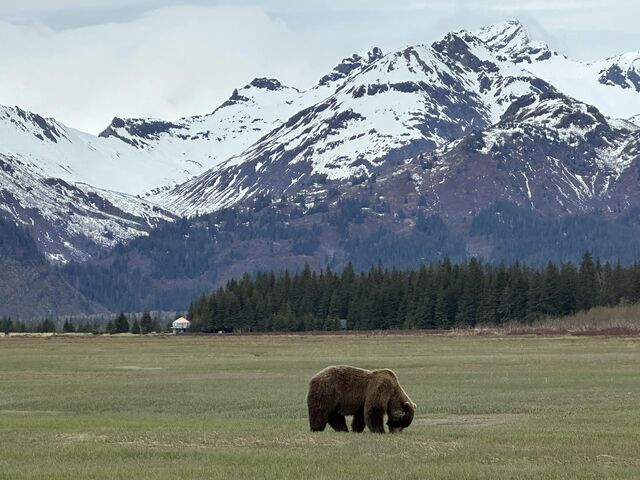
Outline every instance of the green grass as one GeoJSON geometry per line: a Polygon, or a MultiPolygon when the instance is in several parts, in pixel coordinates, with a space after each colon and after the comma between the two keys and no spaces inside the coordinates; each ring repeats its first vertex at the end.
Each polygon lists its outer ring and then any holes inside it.
{"type": "Polygon", "coordinates": [[[440,479],[553,478],[580,479],[640,478],[640,338],[500,337],[448,336],[267,336],[259,337],[181,337],[0,338],[0,478],[14,480],[30,478],[65,479],[370,479],[390,478],[440,479]],[[367,368],[390,367],[419,407],[414,424],[401,435],[308,433],[305,404],[307,378],[328,364],[351,364],[367,368]]]}

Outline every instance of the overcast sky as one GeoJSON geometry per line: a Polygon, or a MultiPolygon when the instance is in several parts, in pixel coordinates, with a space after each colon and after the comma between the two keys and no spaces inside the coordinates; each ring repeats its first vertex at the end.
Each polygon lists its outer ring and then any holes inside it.
{"type": "Polygon", "coordinates": [[[635,0],[493,0],[481,1],[451,0],[237,0],[233,1],[199,0],[0,0],[0,104],[19,106],[57,119],[76,128],[97,134],[115,116],[151,116],[169,119],[211,111],[229,96],[235,87],[244,85],[257,76],[277,77],[284,83],[302,88],[310,87],[343,57],[375,45],[387,51],[409,44],[430,43],[449,31],[477,27],[510,18],[518,18],[525,24],[532,38],[547,41],[554,49],[580,60],[595,60],[623,52],[640,50],[640,3],[635,0]]]}

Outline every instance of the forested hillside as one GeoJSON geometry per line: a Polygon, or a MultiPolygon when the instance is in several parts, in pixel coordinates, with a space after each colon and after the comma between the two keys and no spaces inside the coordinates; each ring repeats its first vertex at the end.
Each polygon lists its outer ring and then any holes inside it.
{"type": "Polygon", "coordinates": [[[26,230],[16,226],[12,221],[6,221],[0,217],[0,315],[28,318],[55,315],[64,312],[69,314],[80,313],[104,313],[105,309],[84,297],[80,292],[68,284],[57,268],[48,264],[33,239],[26,230]]]}
{"type": "Polygon", "coordinates": [[[196,296],[212,291],[232,279],[267,271],[281,272],[286,269],[293,273],[301,271],[306,263],[313,271],[328,267],[339,272],[350,263],[355,272],[365,271],[379,263],[388,268],[413,269],[448,257],[455,262],[474,257],[492,265],[519,262],[523,265],[544,267],[548,261],[580,263],[582,252],[589,251],[606,263],[629,265],[640,257],[640,228],[637,214],[630,212],[619,219],[611,219],[601,214],[585,214],[554,218],[543,216],[530,209],[501,201],[463,221],[448,225],[441,216],[427,214],[417,198],[404,199],[376,195],[372,185],[353,186],[363,191],[354,198],[337,197],[312,202],[309,197],[282,201],[259,197],[251,208],[224,209],[216,213],[164,225],[145,237],[141,237],[98,258],[84,263],[69,263],[62,271],[67,281],[93,301],[112,311],[184,310],[196,296]]]}

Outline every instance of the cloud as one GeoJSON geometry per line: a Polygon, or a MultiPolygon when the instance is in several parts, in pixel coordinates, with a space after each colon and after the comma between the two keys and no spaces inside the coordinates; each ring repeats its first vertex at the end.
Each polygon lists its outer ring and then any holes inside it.
{"type": "Polygon", "coordinates": [[[306,41],[280,21],[272,18],[258,7],[221,7],[167,7],[149,12],[131,22],[109,23],[59,31],[39,24],[15,25],[0,22],[0,44],[12,47],[0,49],[0,104],[16,104],[47,115],[53,115],[70,125],[94,132],[104,128],[113,115],[130,116],[158,116],[168,118],[211,111],[237,87],[246,84],[255,76],[278,76],[286,82],[303,85],[313,71],[320,75],[328,66],[308,52],[321,49],[313,40],[306,41]]]}

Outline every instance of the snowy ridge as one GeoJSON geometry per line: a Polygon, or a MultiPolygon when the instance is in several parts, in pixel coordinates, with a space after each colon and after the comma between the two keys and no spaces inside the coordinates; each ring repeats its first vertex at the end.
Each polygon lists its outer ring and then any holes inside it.
{"type": "Polygon", "coordinates": [[[0,106],[0,154],[21,158],[26,162],[37,166],[42,175],[60,178],[70,182],[82,182],[102,188],[120,191],[133,194],[141,193],[156,185],[162,185],[174,178],[190,178],[181,174],[182,169],[179,163],[166,155],[152,157],[147,151],[139,151],[132,146],[112,138],[103,139],[68,127],[52,119],[44,119],[38,115],[20,109],[0,106]]]}
{"type": "Polygon", "coordinates": [[[174,174],[170,181],[157,181],[148,191],[180,183],[195,175],[203,172],[232,156],[241,152],[263,135],[279,125],[284,120],[298,109],[301,102],[300,93],[297,89],[281,85],[276,79],[255,79],[242,89],[236,89],[228,100],[210,114],[199,116],[183,118],[173,122],[150,119],[125,119],[115,118],[109,127],[100,134],[101,139],[117,139],[151,157],[168,158],[176,158],[185,174],[179,175],[174,174]]]}
{"type": "Polygon", "coordinates": [[[157,119],[115,119],[98,137],[106,139],[117,139],[151,158],[166,159],[178,159],[177,165],[160,180],[154,180],[154,185],[145,184],[144,192],[156,194],[219,165],[223,161],[243,152],[264,135],[279,127],[286,120],[296,113],[324,99],[334,93],[354,70],[365,67],[383,55],[378,47],[369,51],[355,54],[341,61],[330,74],[322,78],[316,86],[306,91],[282,85],[277,79],[256,78],[244,87],[235,90],[228,100],[209,114],[183,118],[170,122],[157,119]]]}
{"type": "Polygon", "coordinates": [[[356,53],[349,57],[343,59],[331,72],[320,79],[317,86],[330,86],[347,78],[351,73],[360,69],[378,60],[384,56],[382,50],[378,47],[373,47],[372,49],[365,51],[356,53]]]}
{"type": "Polygon", "coordinates": [[[297,89],[282,86],[276,79],[254,79],[251,83],[233,93],[231,97],[211,114],[185,118],[170,122],[154,119],[116,119],[97,137],[65,126],[56,121],[20,109],[0,106],[0,154],[23,157],[38,165],[46,175],[61,178],[70,182],[82,182],[98,187],[136,195],[171,187],[205,171],[232,156],[239,153],[298,110],[305,100],[297,89]]]}
{"type": "Polygon", "coordinates": [[[640,51],[623,54],[608,59],[598,65],[602,65],[599,78],[600,83],[607,85],[612,85],[617,86],[623,89],[630,89],[640,93],[640,51]]]}
{"type": "Polygon", "coordinates": [[[629,53],[592,63],[584,63],[570,59],[553,51],[544,42],[530,41],[522,24],[516,20],[512,20],[479,29],[474,33],[498,55],[519,64],[537,76],[555,86],[559,91],[595,106],[606,115],[619,118],[627,118],[640,112],[640,52],[629,53]]]}

